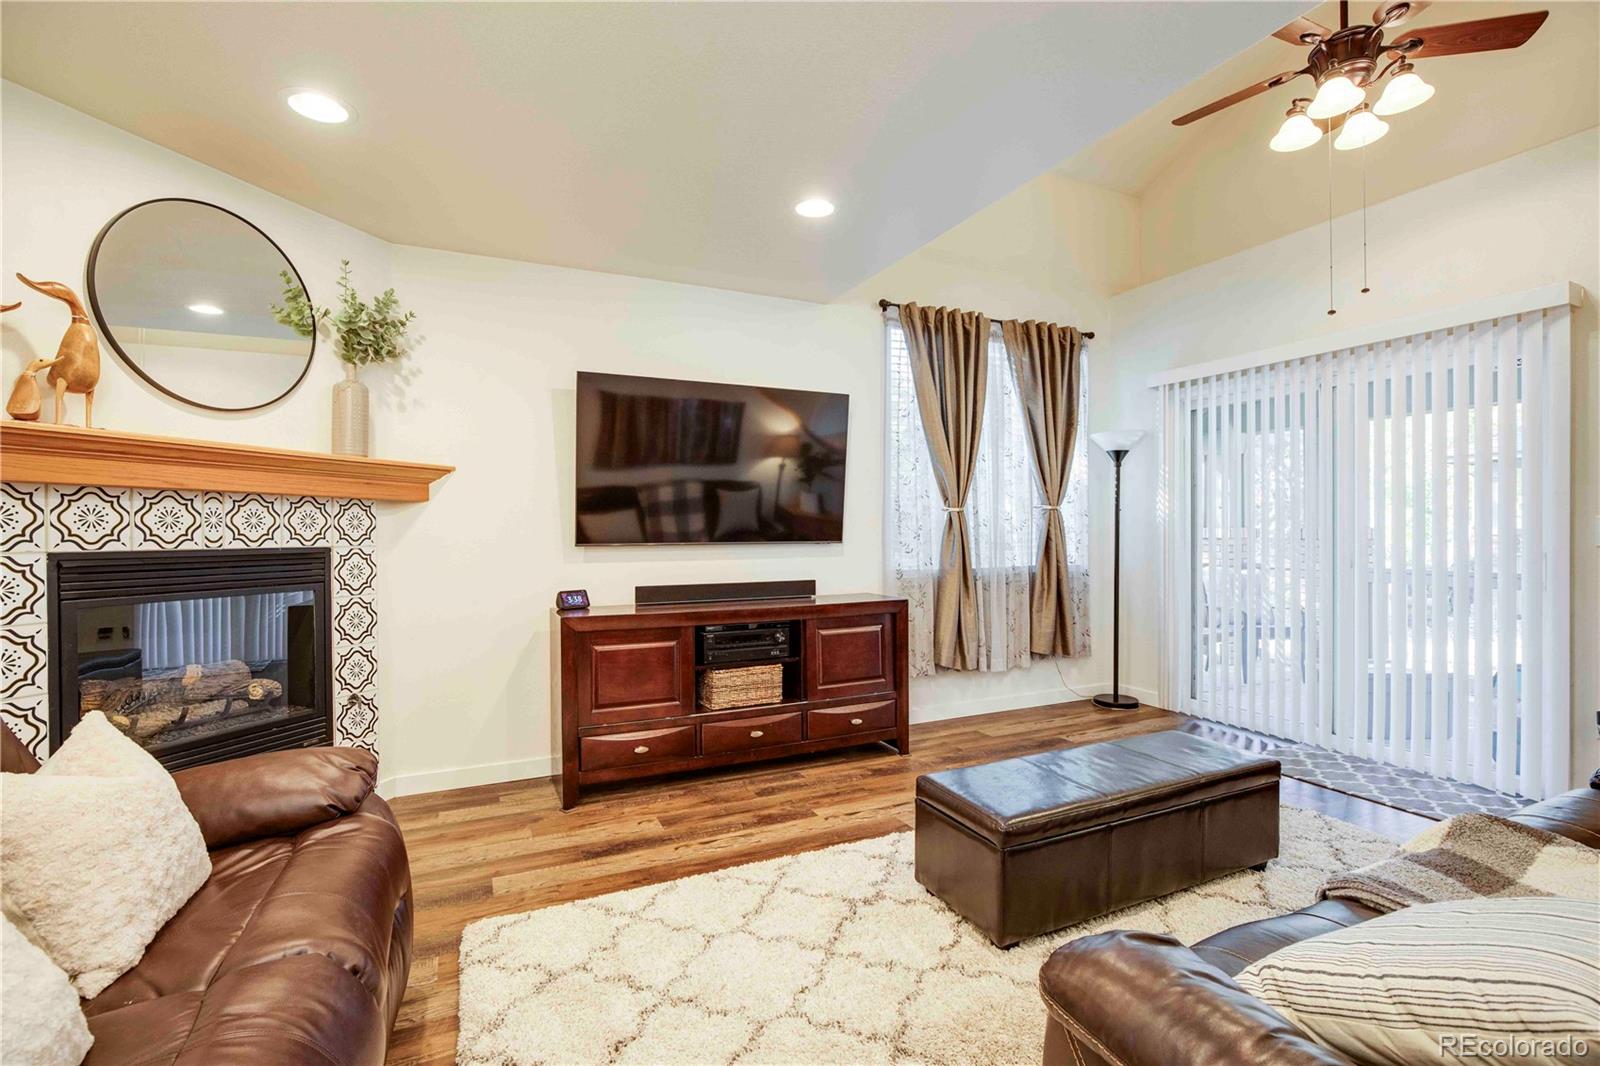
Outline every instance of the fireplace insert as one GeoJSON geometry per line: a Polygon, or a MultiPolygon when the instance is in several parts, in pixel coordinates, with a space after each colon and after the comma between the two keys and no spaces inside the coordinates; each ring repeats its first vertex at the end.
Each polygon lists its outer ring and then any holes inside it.
{"type": "Polygon", "coordinates": [[[103,553],[52,553],[49,559],[50,750],[56,750],[83,714],[98,710],[171,770],[272,750],[332,743],[330,552],[326,549],[251,549],[103,553]]]}

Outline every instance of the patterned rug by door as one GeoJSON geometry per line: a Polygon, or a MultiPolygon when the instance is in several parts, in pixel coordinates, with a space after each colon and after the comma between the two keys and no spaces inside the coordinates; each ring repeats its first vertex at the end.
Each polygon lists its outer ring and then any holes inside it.
{"type": "Polygon", "coordinates": [[[1282,775],[1438,821],[1458,814],[1485,813],[1507,816],[1534,802],[1527,798],[1433,776],[1421,771],[1397,767],[1368,758],[1348,754],[1186,715],[1180,731],[1281,760],[1282,775]]]}
{"type": "Polygon", "coordinates": [[[1263,872],[1241,872],[1001,951],[913,880],[911,833],[901,833],[473,923],[461,938],[458,1062],[467,1066],[548,1063],[828,1063],[1031,1064],[1040,1061],[1045,1014],[1037,989],[1037,971],[1053,947],[1078,936],[1114,928],[1157,930],[1191,943],[1231,925],[1304,907],[1327,875],[1382,859],[1395,851],[1392,841],[1314,812],[1284,807],[1281,856],[1263,872]]]}
{"type": "Polygon", "coordinates": [[[1462,782],[1435,777],[1420,771],[1397,767],[1360,756],[1333,751],[1306,744],[1291,743],[1272,748],[1266,753],[1280,760],[1284,775],[1438,820],[1466,813],[1486,813],[1509,816],[1533,802],[1529,799],[1462,782]]]}

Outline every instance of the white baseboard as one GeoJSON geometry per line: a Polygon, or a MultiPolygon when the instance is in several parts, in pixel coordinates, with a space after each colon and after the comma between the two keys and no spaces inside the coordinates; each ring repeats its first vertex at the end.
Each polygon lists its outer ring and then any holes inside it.
{"type": "MultiPolygon", "coordinates": [[[[978,699],[953,698],[948,700],[932,701],[913,699],[910,717],[912,724],[938,721],[1081,700],[1088,694],[1111,691],[1111,682],[1105,681],[1080,685],[1073,688],[1056,687],[1024,692],[1006,693],[978,699]]],[[[1123,685],[1121,691],[1146,703],[1155,703],[1156,690],[1141,687],[1123,685]]]]}
{"type": "Polygon", "coordinates": [[[551,756],[443,769],[380,778],[377,790],[382,797],[389,799],[398,797],[535,778],[545,778],[560,772],[560,756],[551,756]]]}
{"type": "MultiPolygon", "coordinates": [[[[410,773],[380,778],[376,791],[386,799],[476,786],[552,776],[560,772],[561,760],[557,754],[542,757],[410,773]]],[[[1078,686],[1076,690],[1059,687],[998,695],[979,699],[955,699],[933,702],[912,700],[911,717],[912,724],[939,721],[1083,699],[1080,693],[1110,691],[1108,682],[1078,686]]],[[[1147,703],[1154,701],[1155,691],[1134,686],[1124,686],[1123,691],[1147,703]]]]}

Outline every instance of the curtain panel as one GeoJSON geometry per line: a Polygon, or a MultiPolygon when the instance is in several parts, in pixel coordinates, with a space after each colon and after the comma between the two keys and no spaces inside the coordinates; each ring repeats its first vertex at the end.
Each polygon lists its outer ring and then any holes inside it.
{"type": "Polygon", "coordinates": [[[1556,306],[1294,359],[1162,384],[1162,704],[1172,709],[1496,789],[1541,799],[1567,788],[1570,750],[1569,635],[1570,307],[1556,306]]]}
{"type": "MultiPolygon", "coordinates": [[[[1031,664],[1031,580],[1041,551],[1044,509],[1017,380],[1006,353],[999,323],[990,323],[987,398],[966,510],[977,605],[977,670],[1003,671],[1031,664]]],[[[947,518],[923,428],[905,335],[896,312],[890,310],[885,320],[886,391],[885,588],[908,601],[910,665],[914,677],[929,677],[936,671],[932,631],[940,546],[947,518]]],[[[1069,594],[1067,598],[1071,643],[1079,656],[1090,653],[1086,435],[1076,436],[1062,506],[1069,594]]],[[[1083,408],[1086,380],[1081,352],[1077,373],[1079,410],[1083,408]]]]}
{"type": "Polygon", "coordinates": [[[978,667],[978,593],[973,571],[966,506],[978,457],[988,382],[990,320],[980,313],[905,304],[900,312],[924,434],[946,513],[934,600],[933,635],[936,666],[972,671],[978,667]]]}
{"type": "Polygon", "coordinates": [[[1002,337],[1017,384],[1035,470],[1043,497],[1043,542],[1032,580],[1030,610],[1031,649],[1035,655],[1076,655],[1071,620],[1072,590],[1068,571],[1065,526],[1060,509],[1063,502],[1079,424],[1078,393],[1081,336],[1076,329],[1031,321],[1008,321],[1002,322],[1002,337]]]}

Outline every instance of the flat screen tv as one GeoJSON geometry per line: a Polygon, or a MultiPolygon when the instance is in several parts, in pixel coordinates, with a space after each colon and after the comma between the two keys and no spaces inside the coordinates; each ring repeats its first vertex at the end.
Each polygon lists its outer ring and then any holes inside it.
{"type": "Polygon", "coordinates": [[[576,412],[576,544],[587,545],[748,542],[840,542],[842,538],[849,399],[847,395],[769,387],[578,372],[576,412]]]}

